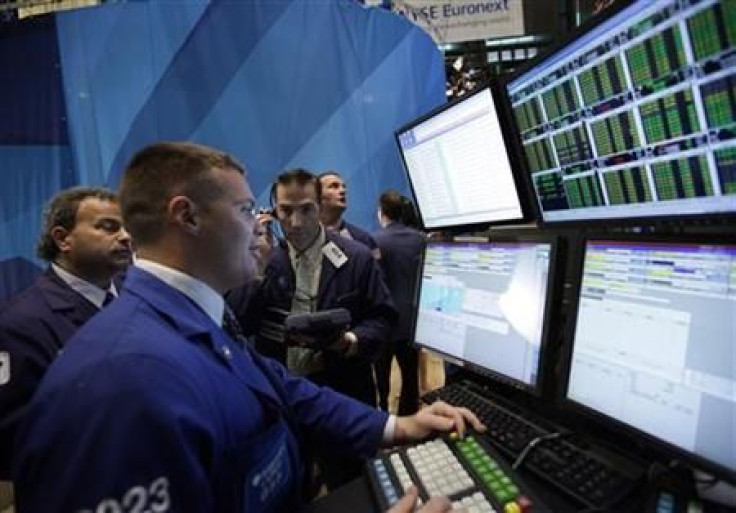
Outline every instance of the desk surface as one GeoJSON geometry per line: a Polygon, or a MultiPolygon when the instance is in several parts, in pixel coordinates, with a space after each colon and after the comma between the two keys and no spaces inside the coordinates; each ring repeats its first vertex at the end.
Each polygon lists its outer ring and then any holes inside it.
{"type": "Polygon", "coordinates": [[[314,513],[374,513],[378,511],[376,503],[375,504],[367,477],[361,476],[336,490],[328,495],[313,502],[309,507],[307,511],[314,513]]]}

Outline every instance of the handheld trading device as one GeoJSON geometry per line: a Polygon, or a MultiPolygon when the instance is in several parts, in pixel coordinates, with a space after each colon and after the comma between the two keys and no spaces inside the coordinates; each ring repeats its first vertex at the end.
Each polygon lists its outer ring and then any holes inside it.
{"type": "Polygon", "coordinates": [[[284,325],[286,340],[288,341],[290,333],[309,336],[313,338],[318,346],[328,346],[335,341],[342,332],[348,329],[351,321],[351,314],[346,308],[337,308],[310,313],[290,314],[285,318],[284,325]]]}

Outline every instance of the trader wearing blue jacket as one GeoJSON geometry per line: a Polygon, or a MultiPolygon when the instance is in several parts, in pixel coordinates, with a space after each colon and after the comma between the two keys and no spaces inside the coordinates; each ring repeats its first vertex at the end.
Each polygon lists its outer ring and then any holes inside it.
{"type": "Polygon", "coordinates": [[[45,212],[44,223],[38,246],[38,256],[49,262],[49,267],[30,287],[12,298],[0,313],[0,479],[8,479],[15,436],[24,411],[47,369],[63,348],[68,339],[115,295],[122,284],[113,278],[126,268],[131,258],[130,237],[123,227],[116,195],[111,191],[102,188],[76,187],[59,192],[52,198],[45,212]]]}
{"type": "MultiPolygon", "coordinates": [[[[308,440],[330,440],[335,449],[369,456],[381,443],[418,439],[435,430],[464,429],[466,418],[479,430],[483,427],[471,413],[439,402],[415,416],[394,418],[341,395],[290,375],[281,365],[240,347],[220,326],[231,324],[221,294],[254,276],[254,200],[239,164],[222,152],[189,143],[160,143],[141,150],[132,160],[123,176],[120,195],[124,221],[135,241],[139,258],[128,274],[120,298],[81,328],[52,366],[30,405],[24,428],[27,437],[14,463],[19,512],[80,511],[232,512],[293,511],[300,509],[300,481],[303,463],[301,445],[308,440]]],[[[413,489],[394,511],[412,511],[417,494],[413,489]]],[[[433,511],[446,511],[448,503],[425,505],[433,511]]]]}
{"type": "MultiPolygon", "coordinates": [[[[377,261],[364,245],[326,230],[320,222],[321,206],[321,181],[317,176],[303,169],[295,169],[279,174],[272,188],[272,202],[275,216],[281,225],[286,240],[272,250],[261,287],[249,298],[244,314],[242,304],[232,304],[250,333],[256,331],[256,348],[263,354],[285,361],[290,371],[372,406],[376,405],[376,390],[372,366],[389,337],[397,315],[377,261]],[[345,331],[333,334],[334,340],[307,340],[303,336],[283,332],[286,315],[312,313],[342,307],[350,312],[351,322],[345,331]]],[[[362,460],[336,451],[317,451],[316,458],[325,484],[331,491],[359,475],[362,470],[362,460]]],[[[231,293],[230,300],[237,296],[231,293]]]]}
{"type": "Polygon", "coordinates": [[[321,181],[317,176],[303,169],[296,169],[279,174],[272,188],[274,211],[286,239],[272,250],[263,281],[259,289],[246,305],[233,303],[234,308],[250,332],[256,332],[256,347],[262,353],[287,362],[290,370],[373,406],[376,402],[376,392],[371,365],[388,339],[397,314],[378,264],[364,245],[326,230],[321,223],[321,181]],[[349,329],[330,347],[287,348],[285,342],[289,342],[289,334],[283,334],[284,317],[289,314],[321,311],[343,307],[352,314],[349,329]]]}

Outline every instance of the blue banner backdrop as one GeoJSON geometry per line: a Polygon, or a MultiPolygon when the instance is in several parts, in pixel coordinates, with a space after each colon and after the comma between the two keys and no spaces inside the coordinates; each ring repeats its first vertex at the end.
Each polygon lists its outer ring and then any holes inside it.
{"type": "Polygon", "coordinates": [[[442,56],[430,38],[406,20],[382,9],[366,8],[351,0],[222,1],[138,2],[112,4],[33,19],[4,27],[0,39],[0,69],[13,70],[12,80],[0,81],[0,177],[0,299],[28,285],[39,269],[34,250],[44,204],[57,190],[76,184],[102,184],[115,188],[127,160],[143,145],[160,140],[190,140],[226,149],[246,164],[254,193],[265,203],[269,184],[280,171],[297,166],[320,172],[331,168],[340,172],[348,182],[350,207],[346,217],[370,230],[375,229],[375,208],[379,192],[390,187],[408,191],[392,131],[444,102],[444,69],[442,56]]]}

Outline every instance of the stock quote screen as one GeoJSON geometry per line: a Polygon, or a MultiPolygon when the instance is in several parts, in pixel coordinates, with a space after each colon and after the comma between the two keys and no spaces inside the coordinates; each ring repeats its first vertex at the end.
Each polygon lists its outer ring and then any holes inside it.
{"type": "Polygon", "coordinates": [[[736,212],[736,0],[647,0],[634,3],[563,47],[506,84],[527,165],[544,222],[730,213],[736,212]]]}

